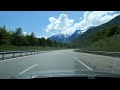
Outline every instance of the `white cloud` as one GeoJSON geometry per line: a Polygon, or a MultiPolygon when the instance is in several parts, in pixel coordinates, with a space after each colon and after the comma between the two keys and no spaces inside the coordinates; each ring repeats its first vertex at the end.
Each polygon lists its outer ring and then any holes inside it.
{"type": "Polygon", "coordinates": [[[84,16],[83,20],[78,23],[75,23],[74,26],[79,29],[83,30],[89,27],[90,26],[96,26],[100,25],[109,21],[118,15],[119,14],[115,14],[114,11],[96,11],[90,12],[86,11],[84,14],[84,16]]]}
{"type": "Polygon", "coordinates": [[[65,14],[61,14],[58,18],[59,19],[53,18],[55,17],[50,17],[49,20],[50,24],[47,26],[46,31],[47,32],[51,32],[55,33],[59,32],[59,33],[63,31],[65,31],[70,27],[73,25],[74,21],[73,19],[69,19],[68,17],[69,16],[65,14]]]}
{"type": "Polygon", "coordinates": [[[35,36],[38,38],[44,37],[46,39],[49,37],[43,36],[35,36]]]}
{"type": "Polygon", "coordinates": [[[23,35],[28,35],[26,34],[30,35],[32,33],[28,32],[23,32],[23,35]]]}
{"type": "Polygon", "coordinates": [[[84,17],[77,18],[81,21],[77,23],[77,21],[75,24],[73,19],[69,19],[68,17],[69,16],[65,14],[61,14],[57,19],[53,17],[50,17],[49,20],[50,24],[47,26],[46,31],[47,32],[48,32],[53,35],[55,34],[62,33],[67,34],[71,34],[77,29],[83,30],[83,31],[87,29],[88,27],[92,26],[96,26],[100,25],[109,21],[118,15],[120,14],[115,14],[115,12],[113,11],[94,11],[92,12],[86,11],[83,16],[84,17]]]}
{"type": "Polygon", "coordinates": [[[23,32],[24,35],[27,35],[27,32],[23,32]]]}

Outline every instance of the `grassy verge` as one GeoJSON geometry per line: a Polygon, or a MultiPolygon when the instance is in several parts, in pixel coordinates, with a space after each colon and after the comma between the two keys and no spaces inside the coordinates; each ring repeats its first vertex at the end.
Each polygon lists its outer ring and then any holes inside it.
{"type": "Polygon", "coordinates": [[[116,52],[120,52],[120,34],[116,35],[115,35],[102,40],[97,41],[93,43],[89,46],[85,47],[84,49],[88,50],[99,51],[105,51],[116,52]]]}
{"type": "Polygon", "coordinates": [[[119,54],[120,50],[120,34],[119,34],[117,35],[116,35],[106,38],[102,40],[97,41],[93,43],[88,46],[81,48],[77,50],[74,51],[81,52],[89,53],[103,55],[116,57],[120,57],[120,52],[119,54]],[[119,53],[114,53],[117,52],[119,53]]]}
{"type": "Polygon", "coordinates": [[[34,46],[35,47],[29,46],[20,46],[6,45],[0,45],[0,51],[8,50],[13,51],[20,51],[33,50],[41,50],[39,51],[46,50],[57,50],[64,49],[66,48],[54,47],[48,47],[34,46]]]}
{"type": "Polygon", "coordinates": [[[78,49],[73,51],[80,52],[88,53],[101,55],[114,57],[119,57],[120,59],[120,52],[111,52],[99,51],[95,51],[83,50],[78,49]]]}

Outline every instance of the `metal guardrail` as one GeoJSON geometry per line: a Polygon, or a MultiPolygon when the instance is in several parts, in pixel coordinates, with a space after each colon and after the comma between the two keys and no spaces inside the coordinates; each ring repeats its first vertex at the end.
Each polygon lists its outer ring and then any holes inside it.
{"type": "Polygon", "coordinates": [[[2,55],[2,59],[1,57],[2,60],[5,59],[5,55],[12,54],[12,58],[15,58],[15,54],[21,54],[18,56],[23,56],[27,55],[25,56],[30,55],[42,53],[46,52],[44,51],[2,51],[1,50],[0,55],[2,55]],[[25,55],[23,55],[24,52],[25,55]]]}

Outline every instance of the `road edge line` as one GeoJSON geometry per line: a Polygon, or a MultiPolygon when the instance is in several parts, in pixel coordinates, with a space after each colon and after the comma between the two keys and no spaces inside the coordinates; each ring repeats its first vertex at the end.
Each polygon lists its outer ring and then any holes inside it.
{"type": "Polygon", "coordinates": [[[87,69],[92,70],[94,70],[88,66],[84,63],[75,57],[73,58],[76,60],[87,68],[87,69]]]}

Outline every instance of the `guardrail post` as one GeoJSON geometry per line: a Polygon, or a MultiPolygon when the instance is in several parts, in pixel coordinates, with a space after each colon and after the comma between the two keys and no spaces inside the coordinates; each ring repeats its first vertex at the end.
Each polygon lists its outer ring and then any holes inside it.
{"type": "Polygon", "coordinates": [[[4,54],[2,54],[2,59],[4,59],[4,54]]]}
{"type": "Polygon", "coordinates": [[[27,56],[27,51],[26,54],[27,56]]]}
{"type": "Polygon", "coordinates": [[[14,57],[14,51],[13,53],[13,59],[14,57]]]}
{"type": "Polygon", "coordinates": [[[20,56],[22,56],[22,51],[21,54],[20,56]]]}

